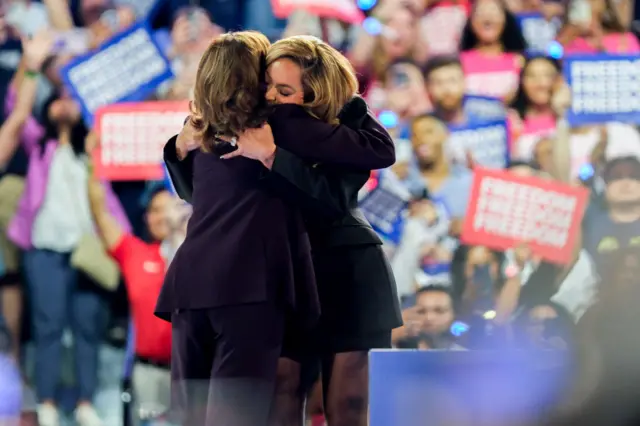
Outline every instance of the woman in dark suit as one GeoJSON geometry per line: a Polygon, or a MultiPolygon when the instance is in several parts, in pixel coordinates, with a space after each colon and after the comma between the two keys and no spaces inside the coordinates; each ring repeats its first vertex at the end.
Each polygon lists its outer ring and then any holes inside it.
{"type": "MultiPolygon", "coordinates": [[[[268,41],[259,33],[243,32],[224,35],[214,41],[201,59],[195,89],[194,114],[177,140],[196,139],[202,141],[201,148],[184,157],[185,151],[172,139],[164,150],[168,168],[179,194],[194,204],[186,239],[171,262],[157,306],[157,314],[172,321],[173,327],[172,378],[177,401],[183,411],[182,423],[192,425],[211,424],[213,420],[231,426],[266,425],[275,379],[276,367],[280,354],[296,358],[288,349],[299,349],[284,341],[285,320],[301,324],[302,331],[308,328],[319,314],[309,242],[299,210],[266,189],[266,164],[244,158],[226,161],[220,155],[233,148],[225,141],[263,124],[267,116],[275,137],[291,150],[289,154],[313,163],[325,163],[357,170],[392,164],[394,155],[393,143],[382,127],[376,123],[357,131],[323,122],[310,116],[303,108],[293,105],[276,107],[269,113],[260,90],[263,63],[268,41]],[[206,414],[197,408],[207,405],[206,414]]],[[[341,78],[335,84],[327,111],[338,111],[356,92],[355,80],[341,78]]]]}
{"type": "MultiPolygon", "coordinates": [[[[318,362],[322,369],[325,409],[330,426],[339,425],[359,426],[367,424],[368,388],[368,349],[387,348],[391,346],[391,330],[402,323],[392,272],[382,252],[380,240],[357,208],[357,194],[367,180],[371,169],[389,166],[394,161],[352,165],[331,163],[316,158],[323,149],[332,148],[335,154],[347,160],[357,147],[369,152],[371,158],[380,157],[380,147],[359,138],[354,145],[346,138],[331,146],[310,143],[303,138],[312,132],[305,128],[299,128],[300,138],[280,138],[273,123],[270,128],[252,129],[241,134],[237,141],[238,149],[223,158],[243,156],[261,161],[269,171],[264,180],[271,192],[293,202],[302,209],[306,229],[309,234],[322,312],[319,325],[309,334],[289,320],[287,333],[300,343],[298,349],[311,362],[318,362]],[[304,157],[295,154],[296,150],[304,150],[304,157]]],[[[341,106],[333,98],[340,79],[356,79],[346,58],[320,40],[310,37],[293,37],[274,43],[267,58],[267,100],[278,105],[275,109],[290,109],[290,104],[301,105],[312,115],[332,124],[341,106]]],[[[391,139],[361,103],[356,99],[343,114],[348,117],[351,125],[364,131],[370,129],[391,139]]],[[[190,176],[186,166],[181,178],[173,176],[185,190],[181,195],[189,198],[188,184],[190,176]]],[[[301,403],[289,412],[289,424],[299,424],[301,403]]],[[[165,155],[168,165],[172,161],[165,155]]],[[[297,388],[296,383],[288,389],[297,388]]]]}

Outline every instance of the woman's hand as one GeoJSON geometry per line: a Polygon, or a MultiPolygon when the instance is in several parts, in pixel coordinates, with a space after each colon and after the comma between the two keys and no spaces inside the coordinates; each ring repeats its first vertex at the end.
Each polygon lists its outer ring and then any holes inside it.
{"type": "Polygon", "coordinates": [[[222,159],[228,159],[240,156],[260,161],[268,168],[271,168],[275,155],[276,147],[271,128],[267,123],[260,128],[254,129],[249,129],[245,131],[237,138],[236,143],[238,149],[228,154],[221,156],[222,159]]]}
{"type": "Polygon", "coordinates": [[[198,119],[197,116],[190,115],[188,118],[178,136],[176,142],[176,152],[178,159],[183,160],[187,156],[190,151],[200,148],[202,144],[201,136],[198,134],[196,123],[198,119]]]}
{"type": "Polygon", "coordinates": [[[40,72],[44,62],[50,55],[54,44],[55,38],[51,32],[47,31],[41,31],[29,39],[23,36],[21,40],[26,69],[32,72],[40,72]]]}

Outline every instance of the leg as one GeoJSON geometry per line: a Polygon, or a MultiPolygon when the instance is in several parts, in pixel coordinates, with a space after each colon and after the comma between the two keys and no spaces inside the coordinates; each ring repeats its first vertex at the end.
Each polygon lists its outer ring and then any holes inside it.
{"type": "Polygon", "coordinates": [[[328,426],[366,426],[368,422],[368,351],[357,351],[328,355],[323,358],[322,372],[325,410],[328,426]]]}
{"type": "Polygon", "coordinates": [[[274,304],[265,302],[213,309],[209,310],[212,327],[217,333],[215,359],[212,367],[207,412],[207,425],[242,426],[265,426],[268,422],[270,408],[273,401],[278,360],[281,355],[284,326],[283,312],[274,304]]]}
{"type": "Polygon", "coordinates": [[[0,272],[0,311],[5,319],[6,325],[11,336],[12,354],[15,360],[20,363],[20,344],[23,309],[23,293],[20,284],[21,280],[20,269],[20,253],[17,247],[7,239],[5,227],[0,227],[0,263],[4,263],[4,275],[0,272]]]}
{"type": "Polygon", "coordinates": [[[133,371],[133,387],[135,396],[136,412],[145,411],[155,413],[155,415],[164,414],[169,407],[170,403],[170,389],[171,383],[170,370],[166,368],[162,368],[137,362],[133,371]]]}
{"type": "Polygon", "coordinates": [[[18,279],[17,274],[8,274],[0,280],[7,280],[4,286],[0,282],[0,298],[1,302],[0,311],[2,313],[12,340],[12,354],[15,360],[19,363],[20,355],[20,339],[22,315],[22,305],[23,301],[22,294],[22,289],[18,283],[18,279]]]}
{"type": "Polygon", "coordinates": [[[273,404],[271,409],[269,426],[302,426],[304,419],[304,394],[301,382],[301,364],[289,358],[280,358],[278,361],[275,394],[273,404]]]}
{"type": "Polygon", "coordinates": [[[209,382],[214,354],[215,336],[209,322],[206,310],[186,310],[177,312],[172,315],[171,401],[172,416],[177,424],[188,425],[206,425],[206,411],[209,388],[209,382]]]}
{"type": "Polygon", "coordinates": [[[37,396],[40,402],[53,404],[60,373],[62,344],[61,340],[64,329],[67,324],[67,305],[69,290],[70,278],[65,255],[43,250],[32,250],[24,254],[24,261],[25,272],[30,292],[31,309],[35,351],[35,382],[37,396]]]}
{"type": "Polygon", "coordinates": [[[68,264],[70,270],[69,275],[72,281],[72,293],[70,297],[71,311],[71,327],[74,338],[74,352],[76,375],[79,388],[79,403],[84,404],[91,404],[97,387],[98,358],[100,345],[104,336],[106,325],[107,305],[105,300],[97,293],[79,288],[79,281],[84,279],[68,264]]]}

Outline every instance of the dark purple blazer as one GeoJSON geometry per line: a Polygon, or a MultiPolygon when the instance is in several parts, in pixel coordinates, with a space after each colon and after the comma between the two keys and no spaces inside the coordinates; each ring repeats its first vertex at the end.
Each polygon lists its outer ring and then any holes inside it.
{"type": "MultiPolygon", "coordinates": [[[[189,222],[187,236],[170,265],[156,308],[157,315],[167,319],[174,310],[210,308],[271,300],[282,301],[300,314],[302,321],[311,323],[320,315],[308,235],[299,209],[266,189],[265,169],[259,162],[242,158],[221,161],[216,155],[194,151],[182,162],[175,159],[175,136],[165,145],[165,160],[179,195],[193,204],[193,214],[189,222]]],[[[393,143],[382,126],[356,130],[343,125],[332,126],[310,117],[302,107],[292,105],[277,106],[269,120],[277,145],[312,163],[328,163],[362,172],[391,165],[396,158],[393,143]]]]}

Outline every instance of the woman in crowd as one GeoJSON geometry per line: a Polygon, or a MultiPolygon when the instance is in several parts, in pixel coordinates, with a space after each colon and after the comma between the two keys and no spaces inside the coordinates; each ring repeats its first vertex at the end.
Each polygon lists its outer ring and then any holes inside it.
{"type": "Polygon", "coordinates": [[[522,55],[527,47],[524,37],[515,16],[505,8],[500,0],[480,0],[475,3],[470,16],[464,28],[460,45],[460,57],[466,77],[467,93],[510,99],[517,88],[519,72],[523,63],[522,55]]]}
{"type": "Polygon", "coordinates": [[[593,54],[601,52],[616,54],[631,54],[640,52],[640,44],[635,36],[624,22],[629,20],[622,17],[612,0],[570,0],[566,10],[564,25],[557,37],[558,41],[563,45],[565,54],[593,54]]]}
{"type": "Polygon", "coordinates": [[[544,56],[532,56],[527,59],[521,71],[518,89],[510,106],[511,110],[510,121],[512,140],[511,152],[513,158],[524,160],[530,160],[534,150],[533,146],[539,137],[547,135],[555,129],[556,119],[552,108],[551,101],[560,73],[560,65],[555,59],[544,56]]]}
{"type": "Polygon", "coordinates": [[[394,61],[401,58],[410,58],[419,64],[425,64],[427,57],[427,49],[420,34],[419,28],[422,11],[415,10],[412,5],[394,0],[386,0],[379,3],[371,14],[380,24],[379,32],[374,28],[362,28],[359,36],[348,55],[351,62],[360,76],[361,85],[366,91],[367,98],[374,110],[378,108],[385,102],[383,97],[380,103],[378,98],[384,96],[384,92],[380,86],[384,80],[389,65],[394,61]]]}
{"type": "MultiPolygon", "coordinates": [[[[16,212],[9,225],[8,236],[24,252],[23,259],[25,275],[30,297],[35,348],[35,386],[39,402],[38,415],[41,426],[59,426],[59,419],[56,397],[62,360],[63,334],[67,326],[73,331],[77,381],[79,389],[79,398],[75,415],[80,426],[94,426],[102,424],[91,404],[97,384],[98,349],[103,335],[105,307],[102,298],[86,284],[78,271],[71,266],[70,259],[84,235],[94,232],[86,194],[86,171],[83,141],[87,131],[81,120],[79,106],[63,91],[58,75],[59,68],[65,59],[61,57],[50,57],[53,40],[47,33],[41,33],[25,43],[26,69],[21,79],[16,102],[17,110],[31,110],[35,97],[38,78],[47,77],[57,90],[44,104],[43,127],[35,123],[28,128],[29,121],[15,124],[16,136],[22,132],[22,137],[13,138],[11,146],[2,147],[14,152],[20,141],[29,158],[25,187],[16,212]]],[[[108,197],[110,210],[125,228],[130,227],[115,197],[110,193],[108,197]]]]}
{"type": "MultiPolygon", "coordinates": [[[[379,248],[380,242],[364,220],[348,212],[356,204],[357,192],[368,179],[368,170],[393,163],[393,144],[386,132],[363,109],[355,113],[358,131],[337,125],[339,111],[357,92],[357,82],[348,61],[328,45],[310,37],[298,37],[276,43],[267,59],[268,102],[297,105],[276,106],[268,118],[271,128],[253,129],[265,122],[264,94],[258,93],[262,78],[260,64],[269,42],[257,33],[234,33],[215,40],[201,62],[195,92],[195,123],[187,123],[176,144],[172,139],[165,149],[165,159],[180,195],[195,202],[187,238],[174,259],[157,306],[160,314],[172,313],[174,336],[173,375],[179,380],[210,379],[208,416],[222,409],[234,424],[264,424],[279,354],[298,359],[309,353],[320,357],[319,348],[330,352],[325,359],[327,383],[333,374],[343,375],[352,368],[350,358],[332,354],[390,345],[390,329],[397,325],[393,281],[379,248]],[[259,184],[259,176],[271,169],[264,183],[281,196],[292,197],[303,209],[314,252],[315,275],[326,286],[319,289],[324,312],[336,312],[325,316],[311,339],[307,327],[316,312],[309,243],[298,213],[259,184]],[[389,314],[378,323],[365,330],[350,311],[358,304],[349,296],[349,287],[379,284],[384,297],[374,299],[376,315],[389,314]],[[239,409],[237,404],[219,408],[231,392],[251,400],[251,409],[239,409]],[[209,153],[195,151],[179,162],[175,148],[184,157],[186,143],[196,138],[209,153]],[[193,260],[197,253],[207,253],[207,271],[199,267],[187,272],[184,264],[193,260]],[[248,283],[243,287],[216,287],[214,296],[202,292],[214,282],[224,286],[228,281],[248,283]],[[238,151],[230,153],[224,139],[237,138],[238,151]],[[260,327],[253,323],[240,327],[241,317],[260,318],[260,327]],[[243,212],[233,216],[225,213],[232,205],[245,205],[243,212]],[[330,164],[362,171],[340,175],[330,164]],[[214,194],[206,181],[224,181],[214,194]],[[367,263],[368,271],[354,269],[356,259],[367,263]],[[336,334],[344,329],[362,331],[363,335],[336,334]],[[358,252],[341,250],[334,246],[360,246],[358,252]],[[218,382],[220,375],[245,381],[218,382]],[[228,159],[241,154],[258,161],[228,159]],[[281,350],[286,314],[288,334],[281,350]],[[229,99],[221,108],[213,99],[229,99]],[[219,346],[206,346],[217,335],[219,346]],[[219,81],[221,75],[233,76],[229,81],[219,81]],[[243,71],[228,73],[235,65],[243,71]],[[223,358],[228,350],[234,350],[233,356],[223,358]],[[221,366],[216,360],[220,357],[226,360],[221,366]],[[378,275],[372,284],[370,273],[378,275]],[[193,135],[193,124],[200,132],[193,135]]],[[[366,424],[366,405],[358,410],[355,419],[342,409],[345,383],[326,386],[334,390],[327,400],[330,424],[366,424]]],[[[366,401],[366,351],[359,357],[354,386],[361,400],[366,401]]],[[[289,394],[285,416],[292,425],[302,420],[302,401],[289,394]]],[[[300,368],[282,361],[282,371],[289,371],[287,382],[297,383],[288,389],[294,394],[298,391],[300,368]]],[[[187,386],[183,394],[188,393],[187,409],[193,408],[193,390],[187,386]]],[[[361,319],[370,318],[373,312],[364,312],[361,319]]],[[[353,294],[364,294],[354,287],[353,294]]]]}

